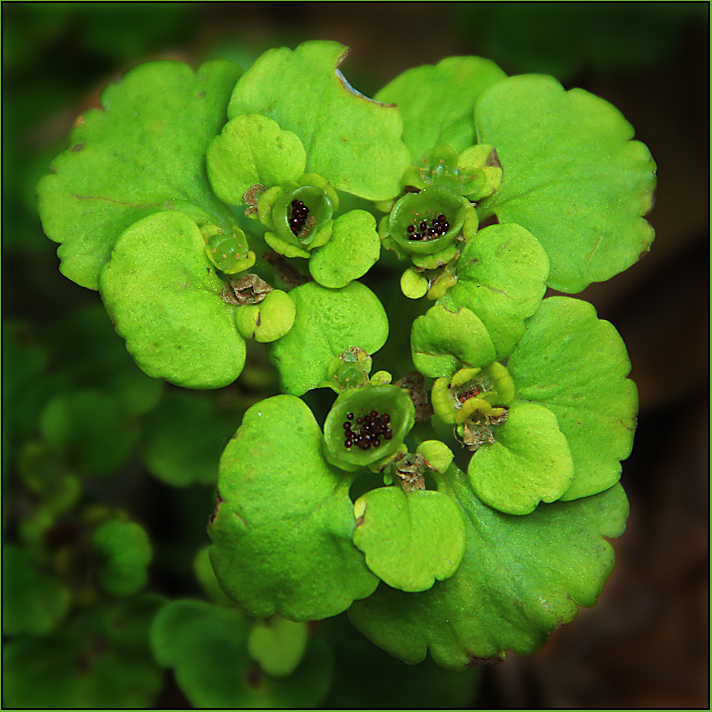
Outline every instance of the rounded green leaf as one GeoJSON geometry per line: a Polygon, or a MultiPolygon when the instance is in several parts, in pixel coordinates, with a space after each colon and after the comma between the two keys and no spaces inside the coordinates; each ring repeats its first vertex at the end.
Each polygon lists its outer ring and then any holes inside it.
{"type": "Polygon", "coordinates": [[[352,88],[338,69],[349,49],[339,43],[316,40],[303,43],[294,50],[279,48],[266,51],[241,78],[235,87],[228,108],[230,118],[245,114],[262,114],[277,122],[283,130],[294,132],[301,140],[307,155],[307,170],[322,175],[337,189],[371,200],[386,200],[394,197],[400,190],[399,181],[409,162],[408,152],[401,140],[402,120],[396,107],[372,100],[352,88]]]}
{"type": "Polygon", "coordinates": [[[466,308],[458,307],[456,311],[451,311],[444,306],[436,305],[414,321],[411,336],[411,346],[413,359],[416,369],[426,376],[437,377],[453,375],[460,367],[483,367],[495,361],[495,349],[485,325],[473,312],[466,308]]]}
{"type": "Polygon", "coordinates": [[[118,333],[126,339],[126,347],[141,368],[150,376],[159,377],[187,388],[218,388],[229,384],[239,376],[245,361],[245,345],[234,324],[234,307],[224,303],[220,296],[224,285],[217,275],[204,253],[204,241],[194,222],[179,212],[161,212],[147,217],[134,224],[121,235],[101,276],[102,298],[118,333]]]}
{"type": "Polygon", "coordinates": [[[3,585],[2,608],[2,631],[4,636],[16,636],[20,635],[43,636],[55,631],[69,611],[71,600],[70,591],[54,577],[43,572],[33,561],[28,551],[13,544],[2,544],[2,567],[3,585]]]}
{"type": "Polygon", "coordinates": [[[237,116],[226,124],[220,135],[214,138],[207,151],[207,169],[212,189],[221,200],[234,205],[243,205],[243,195],[253,186],[260,185],[268,189],[285,181],[296,181],[304,172],[306,164],[306,154],[299,138],[292,132],[282,130],[277,123],[264,116],[254,114],[237,116]]]}
{"type": "Polygon", "coordinates": [[[214,485],[217,481],[219,459],[225,444],[234,433],[240,419],[238,414],[221,411],[213,394],[199,393],[175,389],[166,391],[157,409],[146,417],[141,449],[143,461],[152,475],[171,486],[182,487],[195,484],[214,485]]]}
{"type": "Polygon", "coordinates": [[[479,204],[481,218],[496,214],[500,223],[515,223],[527,229],[541,242],[551,261],[550,287],[569,293],[581,291],[591,282],[606,280],[629,267],[648,251],[654,236],[654,230],[643,217],[652,207],[656,167],[646,146],[632,139],[634,130],[614,106],[579,88],[567,92],[552,76],[523,75],[506,79],[484,92],[474,108],[479,142],[494,145],[503,170],[503,181],[499,191],[479,204]]]}
{"type": "Polygon", "coordinates": [[[369,599],[355,602],[349,611],[349,617],[356,627],[380,647],[410,664],[422,661],[429,650],[434,660],[445,668],[460,669],[498,660],[507,649],[521,655],[530,655],[543,646],[552,631],[577,617],[578,606],[593,607],[613,567],[614,552],[606,537],[617,537],[623,532],[628,511],[627,499],[620,485],[596,496],[574,501],[540,505],[531,515],[515,517],[490,509],[476,498],[464,473],[452,466],[446,475],[438,478],[439,491],[458,501],[464,512],[467,532],[466,552],[455,574],[424,592],[408,594],[383,585],[369,599]]]}
{"type": "Polygon", "coordinates": [[[220,465],[218,504],[209,531],[213,544],[211,559],[223,590],[255,617],[267,618],[277,612],[293,620],[313,620],[332,616],[346,609],[354,599],[370,595],[378,581],[367,569],[360,553],[351,542],[355,521],[348,489],[353,479],[325,462],[321,448],[322,432],[309,409],[298,397],[281,395],[261,401],[246,412],[243,423],[223,453],[220,465]]]}
{"type": "Polygon", "coordinates": [[[94,476],[109,476],[114,474],[123,466],[130,456],[139,436],[138,422],[127,414],[117,396],[99,391],[82,390],[56,397],[48,403],[40,418],[39,429],[50,450],[65,461],[79,473],[94,476]]]}
{"type": "Polygon", "coordinates": [[[425,296],[429,288],[429,282],[427,278],[420,273],[412,269],[408,269],[403,272],[400,280],[401,292],[407,297],[411,299],[418,299],[425,296]]]}
{"type": "Polygon", "coordinates": [[[490,226],[477,233],[475,237],[468,241],[457,264],[456,274],[459,280],[438,302],[453,311],[458,306],[467,307],[482,320],[493,342],[498,360],[507,356],[525,332],[524,321],[536,311],[546,290],[546,281],[549,270],[549,259],[538,241],[525,229],[516,224],[490,226]]]}
{"type": "Polygon", "coordinates": [[[410,150],[414,160],[418,160],[429,149],[440,144],[447,144],[459,152],[476,143],[472,111],[478,97],[488,87],[506,77],[505,73],[490,60],[477,57],[449,57],[434,65],[424,65],[405,71],[376,94],[377,100],[397,104],[403,118],[403,139],[410,150]]]}
{"type": "Polygon", "coordinates": [[[252,338],[261,343],[273,342],[288,333],[294,323],[296,315],[296,308],[294,302],[287,292],[275,289],[269,292],[261,302],[253,305],[246,305],[239,307],[235,313],[236,326],[241,335],[246,338],[252,338]]]}
{"type": "Polygon", "coordinates": [[[566,439],[559,429],[555,416],[545,408],[531,404],[519,404],[509,409],[507,422],[496,428],[495,443],[482,445],[473,455],[468,466],[468,475],[476,495],[486,504],[508,514],[525,515],[533,511],[541,501],[549,503],[559,499],[572,483],[574,469],[572,459],[566,439]]]}
{"type": "Polygon", "coordinates": [[[307,648],[308,636],[308,625],[303,622],[294,622],[277,615],[265,621],[258,621],[249,636],[247,643],[248,655],[260,665],[261,669],[270,676],[280,678],[290,675],[300,663],[307,648]]]}
{"type": "Polygon", "coordinates": [[[296,306],[296,317],[293,327],[285,336],[268,346],[268,355],[279,371],[282,390],[293,395],[300,395],[328,380],[328,369],[331,359],[354,347],[359,347],[369,354],[376,352],[385,344],[388,334],[388,320],[384,309],[374,293],[359,282],[353,281],[339,290],[326,289],[313,281],[292,289],[289,294],[296,306]]]}
{"type": "Polygon", "coordinates": [[[333,231],[329,242],[312,254],[309,263],[309,269],[313,278],[324,287],[339,288],[364,275],[378,260],[380,253],[380,239],[377,232],[375,217],[364,210],[353,210],[336,219],[333,224],[333,231]]]}
{"type": "Polygon", "coordinates": [[[539,311],[527,322],[527,331],[508,361],[508,368],[515,382],[518,402],[527,401],[544,406],[555,415],[560,429],[566,437],[574,462],[574,482],[561,499],[567,500],[590,495],[608,489],[619,480],[621,472],[620,462],[630,455],[636,426],[637,392],[635,384],[627,378],[630,365],[625,346],[619,334],[609,322],[598,319],[594,307],[585,301],[562,297],[552,297],[543,301],[539,311]]]}
{"type": "Polygon", "coordinates": [[[394,454],[398,449],[415,422],[415,407],[407,390],[394,385],[367,386],[352,388],[340,394],[328,414],[324,426],[324,441],[330,462],[340,467],[345,464],[344,469],[352,470],[354,466],[366,466],[394,454]],[[364,430],[371,430],[369,447],[360,448],[357,438],[365,436],[364,430]]]}
{"type": "Polygon", "coordinates": [[[355,501],[354,510],[357,522],[352,541],[364,552],[368,567],[388,585],[407,592],[424,591],[432,587],[435,581],[449,578],[456,570],[465,550],[465,527],[461,511],[450,498],[436,491],[416,490],[406,493],[399,485],[372,490],[355,501]]]}
{"type": "Polygon", "coordinates": [[[146,569],[152,558],[152,549],[148,536],[143,528],[137,523],[114,519],[105,522],[98,527],[92,537],[92,545],[100,560],[97,572],[98,579],[105,590],[115,596],[130,596],[141,590],[146,584],[148,577],[146,569]]]}
{"type": "Polygon", "coordinates": [[[327,692],[331,676],[331,657],[322,639],[311,639],[303,660],[289,677],[273,678],[248,656],[248,640],[253,623],[238,610],[192,600],[178,600],[167,605],[157,616],[151,631],[151,644],[156,659],[161,666],[174,668],[177,683],[192,704],[199,708],[282,708],[317,707],[327,692]]]}
{"type": "Polygon", "coordinates": [[[43,178],[37,188],[40,214],[45,232],[53,240],[62,244],[58,251],[62,273],[82,286],[97,290],[100,271],[109,258],[115,241],[131,225],[147,215],[171,208],[174,200],[185,202],[219,222],[233,223],[226,206],[216,199],[210,187],[205,170],[205,152],[213,137],[223,127],[228,97],[242,71],[235,63],[220,59],[204,63],[195,73],[188,65],[173,61],[152,62],[140,65],[127,73],[120,82],[108,86],[101,95],[103,110],[90,110],[81,117],[71,136],[71,148],[56,158],[52,165],[54,173],[43,178]]]}

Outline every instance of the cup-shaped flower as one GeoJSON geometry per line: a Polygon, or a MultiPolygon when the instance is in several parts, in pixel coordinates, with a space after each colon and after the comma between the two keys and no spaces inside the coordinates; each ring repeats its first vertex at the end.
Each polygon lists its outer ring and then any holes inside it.
{"type": "Polygon", "coordinates": [[[407,391],[395,385],[367,385],[360,388],[351,389],[339,395],[327,416],[324,427],[324,437],[325,455],[331,463],[343,469],[351,470],[370,465],[395,453],[415,422],[415,407],[407,391]]]}
{"type": "Polygon", "coordinates": [[[332,217],[338,206],[338,197],[335,191],[326,180],[315,174],[305,174],[296,181],[287,181],[266,191],[259,199],[257,206],[259,220],[268,230],[264,238],[273,249],[288,257],[309,257],[309,251],[328,242],[332,232],[332,217]]]}
{"type": "Polygon", "coordinates": [[[451,379],[439,378],[435,381],[432,391],[432,405],[437,416],[445,423],[459,425],[480,414],[488,416],[493,415],[501,415],[502,409],[508,407],[513,402],[515,393],[513,381],[507,369],[497,361],[484,368],[468,368],[458,370],[451,379]]]}
{"type": "Polygon", "coordinates": [[[254,265],[256,257],[254,253],[248,249],[247,237],[241,229],[235,228],[233,234],[228,234],[216,226],[206,225],[201,230],[205,245],[206,255],[217,269],[227,274],[235,274],[248,269],[254,265]]]}
{"type": "Polygon", "coordinates": [[[388,224],[388,233],[404,251],[416,254],[432,254],[439,253],[450,247],[461,234],[467,239],[476,233],[478,222],[476,211],[469,201],[447,187],[432,186],[415,193],[408,193],[397,201],[390,214],[388,224]]]}

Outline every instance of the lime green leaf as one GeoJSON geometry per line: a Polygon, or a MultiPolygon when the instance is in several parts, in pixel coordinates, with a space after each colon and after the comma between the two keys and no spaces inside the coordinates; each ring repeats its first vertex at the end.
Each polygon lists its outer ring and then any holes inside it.
{"type": "Polygon", "coordinates": [[[114,519],[103,523],[97,528],[92,537],[92,545],[99,558],[97,573],[98,579],[105,590],[115,596],[130,596],[141,590],[146,584],[148,577],[146,569],[152,558],[152,549],[148,536],[143,528],[137,523],[114,519]]]}
{"type": "Polygon", "coordinates": [[[618,111],[604,100],[577,88],[567,92],[551,76],[523,75],[506,79],[483,93],[474,109],[479,142],[494,145],[504,171],[501,189],[478,205],[481,218],[496,214],[500,223],[516,223],[527,229],[541,242],[551,261],[550,287],[570,293],[579,292],[591,282],[606,280],[631,266],[647,251],[654,237],[654,230],[642,217],[651,209],[655,184],[655,165],[647,148],[640,142],[632,141],[633,129],[618,111]]]}
{"type": "Polygon", "coordinates": [[[169,485],[181,487],[194,484],[213,485],[217,482],[218,464],[222,450],[239,423],[239,415],[221,412],[215,399],[208,394],[168,389],[158,408],[146,418],[142,444],[142,457],[150,473],[169,485]]]}
{"type": "Polygon", "coordinates": [[[297,313],[294,325],[287,335],[268,346],[268,355],[279,371],[282,388],[287,393],[298,395],[317,387],[328,378],[328,367],[331,359],[354,347],[360,347],[369,354],[376,352],[385,344],[388,334],[388,323],[385,311],[374,293],[359,282],[354,281],[339,290],[330,290],[311,281],[288,292],[295,304],[297,313]]]}
{"type": "Polygon", "coordinates": [[[281,395],[264,400],[247,411],[241,426],[223,454],[220,465],[218,507],[208,531],[214,544],[211,555],[216,574],[224,590],[253,616],[266,618],[277,612],[293,620],[320,619],[343,612],[354,599],[370,595],[378,581],[367,569],[362,556],[350,541],[356,522],[348,490],[353,478],[327,464],[321,449],[322,432],[309,409],[298,397],[281,395]]]}
{"type": "Polygon", "coordinates": [[[141,368],[150,376],[159,377],[187,388],[218,388],[229,384],[239,376],[245,360],[245,345],[234,324],[234,307],[224,303],[220,296],[224,285],[215,273],[204,253],[204,241],[196,225],[185,215],[175,212],[160,212],[138,221],[121,235],[101,276],[102,298],[119,334],[126,338],[126,347],[141,368]]]}
{"type": "Polygon", "coordinates": [[[225,125],[221,134],[214,139],[208,149],[207,158],[207,168],[212,188],[220,199],[234,205],[244,204],[243,196],[252,186],[259,185],[269,188],[286,181],[295,181],[305,172],[306,156],[300,139],[291,131],[282,131],[277,123],[262,115],[239,115],[225,125]]]}
{"type": "Polygon", "coordinates": [[[394,197],[400,190],[399,181],[409,162],[408,152],[401,140],[402,122],[397,109],[368,98],[353,89],[338,69],[349,49],[337,42],[309,41],[292,50],[285,48],[273,49],[263,54],[243,76],[237,84],[230,100],[228,111],[230,118],[245,114],[262,114],[277,122],[282,129],[295,133],[301,140],[307,155],[307,171],[320,174],[337,189],[371,200],[386,200],[394,197]]]}
{"type": "Polygon", "coordinates": [[[559,429],[554,415],[544,407],[524,403],[510,408],[507,421],[496,429],[495,442],[491,445],[485,444],[473,454],[468,467],[468,476],[476,494],[486,504],[508,514],[524,515],[533,511],[541,501],[550,503],[560,498],[570,485],[573,478],[573,463],[566,439],[559,429]]]}
{"type": "Polygon", "coordinates": [[[240,306],[235,313],[236,326],[240,334],[246,338],[252,338],[261,343],[273,342],[288,333],[294,323],[296,315],[296,306],[288,293],[275,289],[268,293],[263,300],[256,304],[240,306]]]}
{"type": "Polygon", "coordinates": [[[549,266],[548,257],[536,239],[526,230],[516,224],[488,226],[467,243],[457,264],[458,282],[437,302],[454,311],[457,306],[467,307],[482,320],[494,344],[497,360],[507,356],[525,332],[524,320],[532,315],[537,309],[545,292],[549,266]]]}
{"type": "Polygon", "coordinates": [[[543,646],[552,631],[577,617],[578,606],[593,607],[612,569],[614,560],[613,548],[603,537],[617,537],[623,532],[628,509],[627,501],[620,485],[596,496],[574,501],[540,505],[532,514],[521,517],[511,516],[489,508],[476,498],[464,473],[451,466],[447,474],[438,478],[439,491],[457,500],[464,511],[467,528],[467,549],[458,569],[452,577],[436,584],[426,592],[409,594],[381,585],[374,595],[353,605],[349,611],[350,620],[376,644],[408,663],[417,663],[424,659],[428,650],[437,663],[451,669],[460,669],[497,659],[508,649],[520,655],[530,655],[543,646]]]}
{"type": "Polygon", "coordinates": [[[506,77],[505,73],[489,60],[476,57],[449,57],[434,65],[425,65],[405,71],[376,94],[376,100],[397,104],[403,117],[403,139],[410,150],[414,160],[418,160],[427,150],[439,144],[447,144],[459,152],[476,143],[474,122],[472,114],[475,101],[485,89],[506,77]]]}
{"type": "Polygon", "coordinates": [[[144,596],[110,608],[103,603],[88,610],[79,610],[58,633],[39,639],[24,637],[11,641],[3,647],[3,704],[9,707],[44,709],[64,709],[151,708],[163,684],[163,675],[153,660],[147,645],[147,633],[151,620],[162,601],[157,597],[144,596]]]}
{"type": "Polygon", "coordinates": [[[300,663],[306,650],[308,640],[308,625],[303,622],[294,622],[277,615],[265,621],[258,621],[249,636],[247,645],[249,656],[260,665],[261,669],[270,676],[280,678],[290,675],[300,663]]]}
{"type": "Polygon", "coordinates": [[[53,453],[62,458],[79,473],[95,476],[107,476],[115,474],[128,459],[137,441],[139,433],[137,422],[126,413],[118,398],[112,394],[91,390],[82,390],[59,396],[48,403],[40,418],[40,432],[53,453]]]}
{"type": "Polygon", "coordinates": [[[70,592],[66,587],[53,577],[41,571],[32,560],[28,551],[12,544],[2,544],[2,563],[3,587],[2,605],[3,635],[10,636],[26,635],[37,636],[44,636],[55,630],[66,616],[70,606],[70,592]]]}
{"type": "Polygon", "coordinates": [[[161,666],[174,668],[177,683],[192,704],[199,708],[280,708],[317,707],[327,692],[331,676],[331,657],[323,639],[315,638],[310,641],[304,658],[291,676],[284,678],[272,678],[248,657],[248,637],[254,624],[237,609],[223,607],[199,601],[179,600],[168,604],[157,616],[151,632],[151,642],[155,657],[161,666]]]}
{"type": "Polygon", "coordinates": [[[482,671],[474,668],[462,671],[447,670],[439,666],[430,657],[417,665],[407,665],[373,644],[353,627],[344,615],[323,624],[333,648],[335,660],[334,679],[329,695],[323,705],[324,709],[454,709],[471,708],[476,698],[482,671]]]}
{"type": "Polygon", "coordinates": [[[628,457],[632,449],[637,413],[637,388],[627,377],[631,365],[621,337],[609,322],[597,319],[594,307],[587,302],[564,297],[552,297],[543,301],[539,311],[528,321],[526,334],[509,359],[508,367],[515,382],[518,401],[530,401],[544,406],[556,416],[559,427],[567,439],[574,462],[574,482],[562,498],[567,500],[590,495],[607,489],[620,480],[621,461],[628,457]]]}
{"type": "Polygon", "coordinates": [[[187,64],[173,61],[150,62],[134,68],[118,83],[107,87],[101,97],[103,111],[88,111],[81,118],[70,139],[71,148],[57,157],[53,163],[54,174],[44,177],[38,186],[39,209],[45,231],[51,239],[62,244],[58,251],[62,273],[82,286],[97,290],[101,268],[109,259],[112,247],[120,234],[136,221],[155,212],[170,209],[173,201],[182,201],[213,217],[216,222],[231,222],[227,208],[213,196],[205,170],[205,154],[208,144],[225,123],[227,100],[242,70],[234,63],[220,59],[204,63],[195,74],[187,64]]]}
{"type": "Polygon", "coordinates": [[[364,210],[353,210],[334,220],[332,235],[328,243],[311,255],[308,267],[313,278],[324,287],[335,288],[343,287],[353,280],[363,276],[378,260],[380,253],[380,239],[377,232],[375,217],[364,210]]]}
{"type": "Polygon", "coordinates": [[[449,578],[456,570],[465,550],[465,527],[461,511],[450,498],[436,491],[416,490],[406,493],[399,485],[372,490],[355,501],[354,512],[357,522],[353,537],[355,545],[364,552],[367,564],[372,571],[390,586],[409,592],[424,591],[432,587],[435,581],[449,578]]]}
{"type": "Polygon", "coordinates": [[[413,324],[411,338],[413,361],[418,371],[427,376],[435,377],[450,376],[461,367],[483,367],[495,360],[495,350],[487,329],[479,317],[467,308],[458,307],[456,311],[451,311],[443,306],[437,305],[430,308],[426,314],[417,318],[413,324]]]}

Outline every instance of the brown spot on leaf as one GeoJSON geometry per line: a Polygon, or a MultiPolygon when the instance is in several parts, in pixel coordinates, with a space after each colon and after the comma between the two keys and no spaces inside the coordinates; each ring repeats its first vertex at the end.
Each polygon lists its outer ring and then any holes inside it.
{"type": "Polygon", "coordinates": [[[502,166],[497,154],[496,149],[493,148],[487,159],[486,164],[487,167],[496,167],[502,169],[502,166]]]}
{"type": "Polygon", "coordinates": [[[78,152],[84,149],[84,144],[82,143],[78,143],[73,146],[70,150],[73,152],[78,152]]]}
{"type": "Polygon", "coordinates": [[[214,511],[209,515],[208,522],[210,524],[212,524],[214,520],[218,513],[220,504],[224,501],[221,497],[218,489],[216,497],[216,503],[214,511]]]}

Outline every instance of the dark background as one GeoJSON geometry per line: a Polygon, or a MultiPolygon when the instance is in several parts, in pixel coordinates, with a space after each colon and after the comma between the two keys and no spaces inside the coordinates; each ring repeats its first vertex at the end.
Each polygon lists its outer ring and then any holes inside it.
{"type": "Polygon", "coordinates": [[[337,40],[352,48],[342,70],[354,87],[370,95],[407,68],[463,53],[493,58],[507,73],[541,72],[555,75],[567,88],[582,87],[612,102],[636,128],[636,138],[647,144],[659,167],[656,205],[649,218],[658,233],[649,255],[623,274],[580,293],[617,327],[627,344],[640,397],[640,416],[634,453],[624,465],[622,481],[632,504],[627,534],[615,542],[617,565],[598,606],[553,635],[546,647],[531,659],[508,654],[506,664],[485,670],[479,708],[591,707],[636,708],[709,708],[708,354],[709,350],[709,48],[708,3],[9,3],[3,5],[3,319],[24,319],[40,331],[80,305],[97,302],[99,296],[68,281],[57,270],[56,246],[43,236],[34,207],[34,185],[60,150],[76,116],[98,103],[100,90],[134,65],[147,60],[173,58],[195,65],[207,58],[222,55],[247,67],[265,49],[319,38],[337,40]]]}

